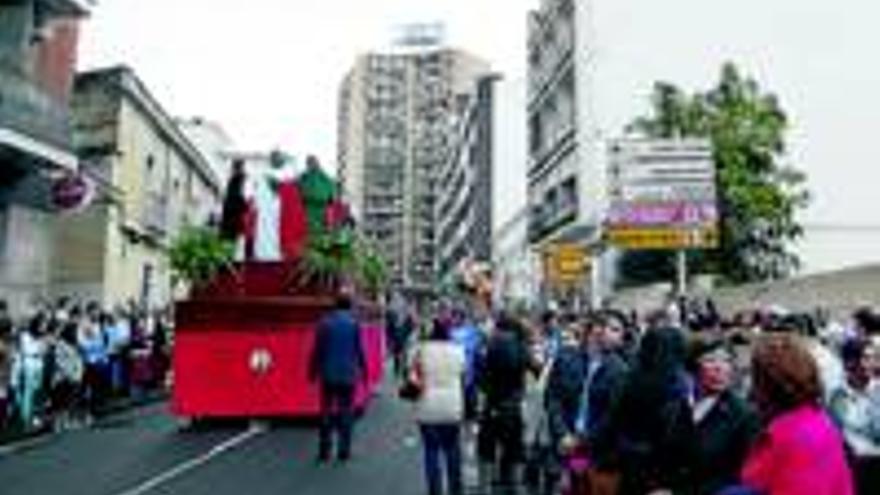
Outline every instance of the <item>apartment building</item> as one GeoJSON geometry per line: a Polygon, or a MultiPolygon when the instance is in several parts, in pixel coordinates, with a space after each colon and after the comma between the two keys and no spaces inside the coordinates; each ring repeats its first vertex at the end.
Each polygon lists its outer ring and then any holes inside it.
{"type": "Polygon", "coordinates": [[[604,190],[604,171],[595,116],[592,111],[594,59],[591,46],[590,11],[591,2],[574,0],[543,0],[538,9],[529,13],[528,56],[528,202],[530,206],[530,241],[537,246],[559,241],[592,243],[598,234],[604,190]]]}
{"type": "Polygon", "coordinates": [[[339,95],[338,174],[345,198],[350,202],[364,232],[386,256],[392,275],[392,281],[397,288],[416,294],[431,294],[437,282],[438,255],[436,210],[438,205],[438,179],[448,160],[457,123],[476,93],[476,81],[488,72],[488,64],[464,51],[446,47],[437,38],[420,36],[406,40],[385,53],[370,53],[359,57],[342,82],[339,95]]]}

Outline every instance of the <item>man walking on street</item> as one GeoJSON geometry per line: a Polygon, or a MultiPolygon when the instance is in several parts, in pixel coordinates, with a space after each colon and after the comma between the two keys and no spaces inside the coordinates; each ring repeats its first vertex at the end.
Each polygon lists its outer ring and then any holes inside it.
{"type": "Polygon", "coordinates": [[[512,489],[516,485],[515,470],[524,455],[522,410],[526,384],[526,376],[531,364],[522,326],[519,321],[505,315],[501,317],[496,329],[487,343],[479,380],[484,393],[485,402],[479,422],[478,453],[483,469],[497,470],[497,476],[491,476],[503,491],[512,489]]]}
{"type": "Polygon", "coordinates": [[[353,314],[351,297],[342,294],[337,301],[335,310],[325,317],[318,325],[315,344],[310,364],[310,378],[319,383],[321,395],[321,420],[318,462],[326,462],[330,460],[334,433],[338,435],[337,459],[341,462],[349,461],[351,453],[351,440],[354,417],[353,402],[357,385],[361,380],[366,381],[367,375],[365,352],[361,341],[360,328],[353,314]]]}

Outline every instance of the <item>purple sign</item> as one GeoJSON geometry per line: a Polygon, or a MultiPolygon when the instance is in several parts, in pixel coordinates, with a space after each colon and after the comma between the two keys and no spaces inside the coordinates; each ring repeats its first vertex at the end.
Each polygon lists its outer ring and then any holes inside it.
{"type": "Polygon", "coordinates": [[[52,188],[52,198],[54,206],[58,209],[68,211],[75,210],[79,210],[86,207],[91,201],[94,190],[93,183],[82,175],[69,175],[55,182],[52,188]]]}
{"type": "Polygon", "coordinates": [[[622,203],[612,205],[609,214],[609,223],[613,225],[632,226],[653,226],[698,225],[718,222],[718,211],[716,205],[711,203],[679,203],[622,203]]]}

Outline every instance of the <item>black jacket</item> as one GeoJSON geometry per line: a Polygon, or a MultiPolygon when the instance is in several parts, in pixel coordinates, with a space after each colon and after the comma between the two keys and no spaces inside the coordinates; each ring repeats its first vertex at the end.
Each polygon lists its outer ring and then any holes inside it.
{"type": "Polygon", "coordinates": [[[222,208],[220,227],[220,234],[223,239],[234,240],[239,236],[244,234],[244,216],[247,209],[247,202],[244,193],[246,178],[245,173],[234,173],[229,179],[225,193],[222,208]]]}
{"type": "Polygon", "coordinates": [[[564,346],[559,351],[550,371],[544,398],[551,441],[556,445],[563,436],[574,432],[576,418],[579,410],[583,386],[588,370],[588,356],[581,348],[572,346],[564,346]]]}
{"type": "Polygon", "coordinates": [[[366,379],[367,367],[366,356],[361,337],[361,329],[356,319],[350,311],[336,310],[321,320],[318,326],[315,343],[310,362],[310,378],[325,385],[356,385],[359,380],[366,379]]]}
{"type": "Polygon", "coordinates": [[[746,403],[732,392],[728,391],[720,395],[716,403],[703,419],[696,424],[697,432],[697,450],[696,477],[699,495],[713,495],[723,487],[737,483],[742,465],[755,437],[761,429],[757,413],[746,403]]]}
{"type": "Polygon", "coordinates": [[[485,395],[487,406],[492,408],[511,401],[520,401],[524,396],[526,381],[526,374],[529,370],[530,362],[528,349],[525,343],[512,332],[497,332],[488,341],[483,359],[481,360],[478,380],[485,395]]]}
{"type": "Polygon", "coordinates": [[[676,495],[693,493],[694,476],[697,436],[684,382],[680,385],[673,384],[661,393],[641,386],[642,380],[635,373],[628,376],[619,400],[614,405],[607,425],[596,442],[600,452],[599,467],[620,470],[621,475],[620,495],[642,495],[656,489],[671,489],[676,495]]]}
{"type": "MultiPolygon", "coordinates": [[[[584,383],[587,379],[591,360],[588,354],[576,347],[566,347],[561,350],[551,370],[545,395],[545,404],[547,412],[551,439],[556,444],[564,435],[574,433],[577,416],[580,412],[584,383]]],[[[628,367],[623,359],[617,353],[608,353],[597,357],[602,360],[590,384],[589,397],[589,415],[586,434],[588,443],[593,444],[594,439],[602,435],[602,431],[608,427],[611,411],[622,390],[628,367]]]]}

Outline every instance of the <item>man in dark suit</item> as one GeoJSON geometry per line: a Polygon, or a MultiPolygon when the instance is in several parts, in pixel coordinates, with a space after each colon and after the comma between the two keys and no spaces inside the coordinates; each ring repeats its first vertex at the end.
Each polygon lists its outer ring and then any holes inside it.
{"type": "Polygon", "coordinates": [[[244,161],[237,159],[232,163],[232,172],[226,187],[225,194],[223,200],[220,227],[220,234],[223,239],[234,242],[244,234],[244,220],[247,207],[247,201],[245,195],[245,185],[247,178],[245,171],[244,161]]]}
{"type": "Polygon", "coordinates": [[[524,330],[519,321],[507,315],[502,315],[486,345],[481,361],[477,380],[484,394],[484,406],[479,420],[478,455],[484,469],[498,465],[498,484],[509,487],[515,484],[514,476],[516,465],[524,455],[522,406],[525,394],[526,376],[531,364],[528,347],[525,342],[524,330]]]}
{"type": "Polygon", "coordinates": [[[352,430],[354,418],[353,407],[354,396],[358,383],[367,379],[366,358],[360,335],[360,327],[353,314],[351,297],[343,295],[338,298],[335,310],[325,317],[318,325],[315,344],[310,365],[310,376],[313,382],[319,382],[321,389],[321,414],[319,462],[325,462],[330,459],[334,432],[339,436],[337,458],[341,463],[350,459],[352,430]]]}
{"type": "Polygon", "coordinates": [[[609,427],[611,410],[621,391],[628,369],[626,362],[621,356],[623,344],[623,323],[612,315],[602,312],[590,316],[578,329],[578,344],[563,346],[553,365],[545,394],[545,404],[551,441],[553,446],[553,455],[548,466],[549,486],[544,488],[548,492],[553,492],[553,485],[561,473],[563,457],[578,450],[589,451],[592,460],[603,467],[609,460],[611,448],[603,441],[609,427]]]}

